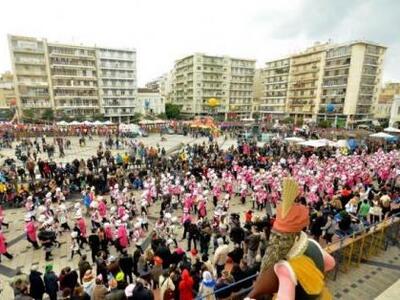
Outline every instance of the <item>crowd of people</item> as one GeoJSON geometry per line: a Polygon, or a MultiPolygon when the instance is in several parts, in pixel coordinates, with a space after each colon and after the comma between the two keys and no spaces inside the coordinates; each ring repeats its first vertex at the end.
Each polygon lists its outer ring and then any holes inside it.
{"type": "MultiPolygon", "coordinates": [[[[69,234],[71,257],[80,256],[77,271],[68,266],[56,275],[50,262],[42,275],[35,267],[27,278],[20,278],[13,283],[15,295],[23,299],[42,299],[45,292],[53,299],[153,299],[156,292],[159,299],[207,299],[226,298],[252,286],[255,275],[265,267],[264,255],[270,244],[270,235],[274,225],[277,205],[280,200],[282,179],[289,176],[298,182],[300,193],[297,201],[308,207],[311,221],[306,231],[317,241],[324,245],[398,213],[400,206],[400,154],[395,145],[384,150],[366,144],[347,155],[329,147],[310,151],[293,147],[281,140],[276,140],[261,147],[254,143],[244,141],[224,151],[214,142],[186,146],[175,155],[167,155],[163,148],[147,147],[136,141],[128,142],[125,154],[112,156],[108,139],[99,145],[96,155],[85,161],[78,158],[69,163],[63,164],[29,157],[21,168],[26,170],[28,180],[9,167],[3,169],[1,179],[6,196],[11,188],[16,195],[14,199],[26,208],[25,227],[27,241],[36,249],[43,248],[46,261],[51,261],[54,248],[59,246],[59,236],[69,234]],[[85,248],[90,249],[90,260],[80,251],[85,248]],[[17,181],[27,181],[17,187],[17,181]],[[82,195],[76,201],[76,192],[82,195]],[[234,209],[233,205],[239,205],[239,211],[234,209]]],[[[0,229],[0,253],[12,260],[12,255],[8,251],[4,235],[0,229]]],[[[7,225],[7,211],[0,211],[2,227],[7,225]]]]}

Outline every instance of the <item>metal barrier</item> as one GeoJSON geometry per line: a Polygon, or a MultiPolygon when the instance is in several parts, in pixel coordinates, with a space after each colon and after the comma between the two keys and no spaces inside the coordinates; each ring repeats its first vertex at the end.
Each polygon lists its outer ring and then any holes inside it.
{"type": "MultiPolygon", "coordinates": [[[[390,243],[394,245],[399,245],[400,221],[400,212],[387,219],[379,223],[368,226],[360,231],[354,232],[345,236],[339,240],[325,247],[325,250],[335,258],[336,262],[335,268],[327,274],[333,273],[333,280],[336,280],[338,271],[347,272],[351,265],[359,266],[362,260],[378,254],[382,250],[386,251],[390,243]]],[[[196,300],[203,300],[210,296],[234,287],[237,285],[249,280],[252,280],[259,275],[255,274],[217,290],[204,296],[197,296],[196,300]]],[[[244,299],[246,294],[251,291],[252,287],[236,292],[223,300],[228,300],[244,299]]]]}
{"type": "Polygon", "coordinates": [[[399,213],[379,223],[368,226],[360,231],[354,232],[327,246],[325,250],[335,258],[336,262],[335,268],[329,273],[333,275],[333,280],[336,280],[339,271],[346,272],[353,266],[358,267],[363,260],[366,260],[373,256],[378,255],[380,251],[387,249],[390,243],[394,244],[398,244],[398,237],[400,230],[400,213],[399,213]]]}

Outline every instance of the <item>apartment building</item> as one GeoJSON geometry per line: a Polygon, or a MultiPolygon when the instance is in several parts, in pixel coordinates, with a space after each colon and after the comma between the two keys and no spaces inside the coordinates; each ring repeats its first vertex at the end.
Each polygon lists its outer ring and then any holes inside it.
{"type": "Polygon", "coordinates": [[[259,114],[261,99],[263,95],[263,70],[259,68],[257,68],[254,73],[253,88],[253,96],[252,109],[252,113],[251,118],[259,117],[259,114]]]}
{"type": "Polygon", "coordinates": [[[164,99],[165,103],[169,103],[172,101],[172,97],[174,88],[174,76],[175,78],[174,70],[171,70],[171,71],[161,76],[159,80],[158,81],[158,88],[161,96],[164,99]]]}
{"type": "Polygon", "coordinates": [[[138,104],[136,108],[135,112],[139,113],[143,115],[157,115],[165,112],[165,102],[159,91],[147,88],[139,88],[137,94],[138,104]]]}
{"type": "Polygon", "coordinates": [[[45,109],[54,107],[53,99],[50,95],[50,77],[48,61],[47,44],[45,40],[28,37],[9,36],[9,45],[14,77],[14,83],[17,102],[17,107],[20,113],[24,110],[29,109],[35,109],[39,114],[45,109]]]}
{"type": "Polygon", "coordinates": [[[56,115],[61,116],[67,115],[74,116],[86,116],[99,114],[101,105],[99,97],[96,61],[96,53],[95,49],[81,46],[76,46],[61,44],[47,43],[48,55],[48,60],[50,71],[50,97],[53,98],[56,115]]]}
{"type": "Polygon", "coordinates": [[[137,105],[136,96],[137,92],[136,69],[136,51],[132,49],[123,49],[125,50],[106,48],[98,48],[97,53],[99,76],[99,93],[102,105],[102,110],[105,116],[114,122],[129,122],[130,118],[135,112],[135,106],[137,105]]]}
{"type": "Polygon", "coordinates": [[[263,106],[260,110],[262,114],[271,114],[275,118],[291,116],[299,123],[306,119],[315,121],[324,120],[330,120],[340,126],[344,126],[349,124],[371,119],[378,96],[382,73],[383,60],[386,47],[373,43],[362,41],[356,41],[342,44],[317,44],[303,52],[292,55],[284,59],[266,63],[264,74],[265,94],[262,100],[263,106]],[[279,101],[276,105],[273,96],[279,96],[279,101]],[[274,86],[274,79],[270,76],[279,78],[274,86]],[[273,73],[275,65],[278,75],[273,73]]]}
{"type": "Polygon", "coordinates": [[[213,114],[215,116],[224,119],[229,119],[248,118],[251,116],[253,95],[253,85],[255,65],[255,60],[232,58],[225,56],[211,56],[197,53],[176,61],[174,69],[173,96],[172,103],[182,105],[182,114],[189,116],[213,114]],[[219,103],[218,107],[212,108],[208,106],[207,101],[211,98],[217,98],[219,103]]]}
{"type": "Polygon", "coordinates": [[[289,80],[290,59],[288,58],[277,60],[266,63],[265,69],[261,70],[261,80],[263,84],[262,94],[260,98],[259,111],[264,118],[272,118],[272,114],[275,119],[283,119],[286,113],[286,105],[287,101],[289,80]]]}
{"type": "Polygon", "coordinates": [[[73,117],[85,117],[89,119],[102,114],[109,119],[116,122],[121,121],[129,121],[129,117],[134,114],[134,110],[136,91],[136,50],[117,49],[65,44],[48,42],[44,39],[9,35],[9,45],[14,75],[14,80],[18,110],[20,114],[27,109],[33,109],[36,116],[40,118],[42,112],[46,109],[52,109],[58,117],[68,116],[73,117]]]}
{"type": "Polygon", "coordinates": [[[377,105],[375,106],[374,117],[375,119],[382,120],[387,120],[391,117],[391,112],[392,104],[396,95],[400,95],[400,83],[388,82],[390,83],[387,83],[380,89],[380,93],[378,97],[377,105]]]}
{"type": "Polygon", "coordinates": [[[15,95],[14,82],[13,75],[10,71],[0,75],[0,110],[8,110],[11,108],[10,107],[14,106],[14,102],[16,97],[15,95]]]}
{"type": "Polygon", "coordinates": [[[389,122],[389,126],[396,127],[398,127],[400,124],[400,94],[399,96],[398,94],[394,96],[391,106],[390,117],[389,122]]]}

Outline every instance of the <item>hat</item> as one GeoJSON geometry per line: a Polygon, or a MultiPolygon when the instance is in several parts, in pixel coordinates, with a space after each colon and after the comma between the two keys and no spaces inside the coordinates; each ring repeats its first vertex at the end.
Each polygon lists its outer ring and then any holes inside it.
{"type": "Polygon", "coordinates": [[[175,249],[175,252],[179,255],[181,255],[185,253],[185,252],[182,248],[179,248],[175,249]]]}
{"type": "Polygon", "coordinates": [[[108,284],[111,289],[115,289],[117,286],[118,285],[116,280],[113,278],[110,280],[109,280],[108,284]]]}
{"type": "Polygon", "coordinates": [[[78,232],[77,231],[73,231],[71,234],[72,239],[73,238],[77,238],[78,234],[78,232]]]}
{"type": "Polygon", "coordinates": [[[163,260],[158,256],[156,256],[155,255],[154,260],[155,265],[162,265],[163,264],[163,260]]]}
{"type": "Polygon", "coordinates": [[[82,281],[87,282],[93,280],[95,277],[91,269],[90,269],[86,271],[82,279],[82,281]]]}
{"type": "Polygon", "coordinates": [[[24,220],[27,221],[31,221],[32,216],[31,215],[29,212],[27,215],[26,213],[24,220]]]}
{"type": "Polygon", "coordinates": [[[282,186],[282,209],[281,213],[283,218],[288,214],[290,209],[294,203],[295,200],[299,194],[299,188],[297,182],[292,178],[287,177],[283,179],[282,186]]]}
{"type": "Polygon", "coordinates": [[[79,219],[83,217],[82,216],[81,212],[77,212],[74,217],[75,219],[79,219]]]}
{"type": "Polygon", "coordinates": [[[116,258],[115,257],[111,255],[108,259],[109,264],[110,263],[116,261],[116,258]]]}
{"type": "Polygon", "coordinates": [[[132,297],[134,288],[135,288],[135,284],[129,284],[125,289],[125,296],[128,297],[132,297]]]}
{"type": "Polygon", "coordinates": [[[52,271],[53,269],[53,265],[51,264],[49,264],[45,266],[45,271],[46,273],[52,271]]]}
{"type": "Polygon", "coordinates": [[[190,254],[191,252],[192,256],[196,256],[198,253],[197,249],[193,248],[192,250],[191,248],[190,254]]]}

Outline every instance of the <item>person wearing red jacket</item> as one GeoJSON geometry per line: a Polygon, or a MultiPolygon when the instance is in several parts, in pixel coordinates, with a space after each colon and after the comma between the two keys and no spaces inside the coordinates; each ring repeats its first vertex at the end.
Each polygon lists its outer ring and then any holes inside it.
{"type": "Polygon", "coordinates": [[[0,262],[1,260],[1,255],[7,256],[6,257],[11,260],[12,258],[13,260],[13,255],[12,255],[9,253],[8,253],[6,240],[4,235],[0,228],[0,262]]]}
{"type": "Polygon", "coordinates": [[[181,280],[179,284],[179,299],[182,300],[190,300],[194,299],[192,290],[193,286],[193,280],[189,273],[187,269],[184,269],[181,276],[181,280]]]}

